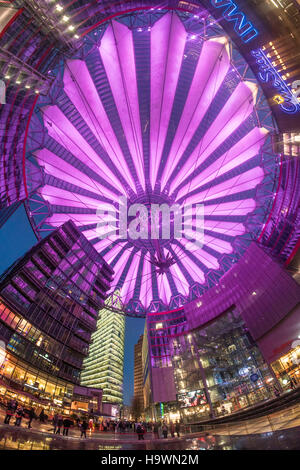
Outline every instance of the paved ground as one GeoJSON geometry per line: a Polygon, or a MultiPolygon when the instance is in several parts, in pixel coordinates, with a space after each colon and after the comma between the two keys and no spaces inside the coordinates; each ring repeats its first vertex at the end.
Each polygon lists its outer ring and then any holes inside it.
{"type": "Polygon", "coordinates": [[[95,438],[94,436],[81,440],[76,437],[65,437],[43,434],[39,432],[11,427],[3,428],[1,425],[0,434],[0,449],[3,450],[138,450],[136,449],[145,450],[300,450],[300,427],[267,433],[258,434],[227,436],[229,435],[216,435],[200,433],[193,436],[185,436],[179,439],[167,439],[139,441],[127,440],[115,442],[112,438],[111,440],[95,438]]]}
{"type": "Polygon", "coordinates": [[[298,404],[280,411],[275,412],[266,416],[249,420],[242,421],[236,424],[219,425],[213,430],[214,434],[227,435],[236,435],[257,434],[266,433],[294,428],[300,425],[300,403],[298,404]]]}
{"type": "Polygon", "coordinates": [[[249,420],[236,424],[218,425],[214,428],[202,433],[188,434],[179,438],[173,438],[155,440],[152,433],[147,433],[144,441],[138,441],[135,433],[131,432],[127,433],[87,432],[87,439],[81,438],[79,429],[75,428],[71,429],[68,437],[53,435],[53,429],[51,425],[34,421],[32,430],[27,429],[27,420],[23,419],[20,429],[14,426],[15,418],[11,419],[12,425],[4,425],[4,412],[0,410],[0,449],[54,449],[121,449],[126,450],[139,449],[156,450],[168,449],[172,450],[179,449],[292,449],[300,450],[300,402],[298,405],[276,412],[266,417],[249,420]]]}

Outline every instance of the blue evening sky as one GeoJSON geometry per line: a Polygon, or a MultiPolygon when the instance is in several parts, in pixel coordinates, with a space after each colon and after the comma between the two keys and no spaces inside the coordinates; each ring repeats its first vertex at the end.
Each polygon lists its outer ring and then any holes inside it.
{"type": "MultiPolygon", "coordinates": [[[[37,241],[26,215],[25,209],[22,205],[9,219],[0,231],[0,274],[6,269],[18,258],[27,252],[37,241]]],[[[124,372],[124,403],[129,405],[133,394],[134,352],[134,345],[138,340],[139,336],[143,333],[144,327],[144,320],[130,318],[126,318],[125,343],[124,372]]]]}

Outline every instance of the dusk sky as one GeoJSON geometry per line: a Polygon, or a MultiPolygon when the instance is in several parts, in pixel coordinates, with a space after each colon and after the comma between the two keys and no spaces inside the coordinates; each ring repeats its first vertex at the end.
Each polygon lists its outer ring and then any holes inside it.
{"type": "MultiPolygon", "coordinates": [[[[0,274],[6,269],[18,258],[27,252],[37,241],[29,222],[24,208],[22,205],[13,215],[2,228],[0,232],[0,274]]],[[[125,343],[124,372],[124,403],[129,405],[133,392],[134,349],[134,345],[144,330],[144,319],[139,320],[131,318],[126,318],[125,343]]]]}

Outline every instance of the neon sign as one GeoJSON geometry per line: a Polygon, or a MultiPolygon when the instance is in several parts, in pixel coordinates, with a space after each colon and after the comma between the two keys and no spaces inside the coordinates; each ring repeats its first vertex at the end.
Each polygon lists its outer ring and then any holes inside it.
{"type": "Polygon", "coordinates": [[[211,0],[211,3],[214,8],[224,8],[224,18],[229,22],[234,21],[234,30],[240,37],[244,43],[247,43],[253,39],[259,34],[257,30],[250,21],[248,21],[245,14],[239,10],[238,6],[231,0],[211,0]]]}
{"type": "Polygon", "coordinates": [[[261,81],[265,83],[269,83],[276,89],[276,94],[275,98],[280,96],[280,99],[275,100],[283,112],[290,114],[294,114],[300,111],[300,103],[297,99],[297,97],[287,85],[276,69],[274,67],[269,59],[262,49],[258,49],[250,52],[254,56],[259,67],[259,71],[258,76],[261,81]]]}

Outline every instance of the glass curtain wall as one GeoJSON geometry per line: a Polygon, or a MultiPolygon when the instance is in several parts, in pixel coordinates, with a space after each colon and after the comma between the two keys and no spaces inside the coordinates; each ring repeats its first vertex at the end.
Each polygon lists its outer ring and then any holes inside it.
{"type": "Polygon", "coordinates": [[[276,381],[257,346],[251,337],[240,314],[233,308],[203,327],[171,339],[170,344],[170,352],[174,371],[174,375],[177,392],[177,401],[184,421],[191,422],[204,418],[222,416],[239,410],[275,396],[276,381]]]}

